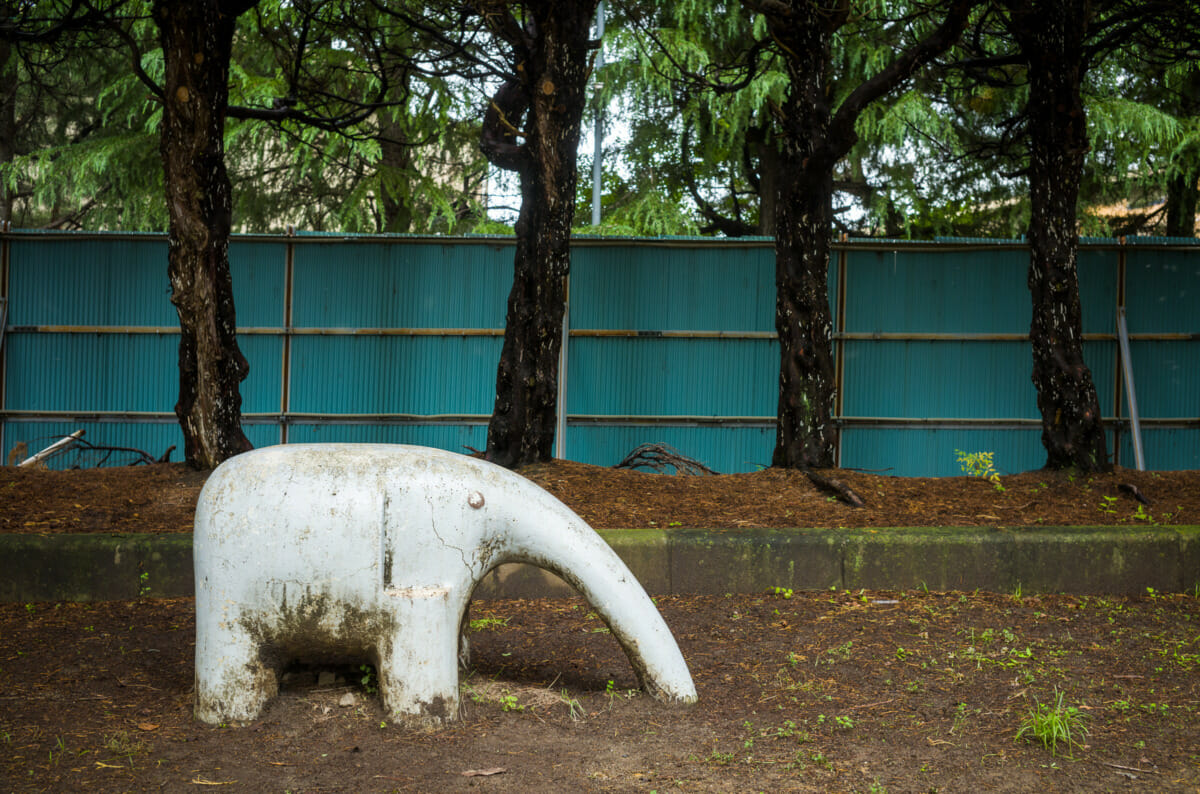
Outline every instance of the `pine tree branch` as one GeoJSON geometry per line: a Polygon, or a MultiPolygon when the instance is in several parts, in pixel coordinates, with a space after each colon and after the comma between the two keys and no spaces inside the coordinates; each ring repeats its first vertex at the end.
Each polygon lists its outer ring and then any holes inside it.
{"type": "Polygon", "coordinates": [[[842,103],[833,116],[824,146],[811,160],[810,168],[826,169],[843,157],[858,141],[855,126],[860,115],[870,103],[892,91],[909,78],[920,67],[931,61],[958,41],[967,26],[972,12],[982,0],[953,0],[938,28],[916,44],[903,52],[884,69],[857,87],[842,103]]]}

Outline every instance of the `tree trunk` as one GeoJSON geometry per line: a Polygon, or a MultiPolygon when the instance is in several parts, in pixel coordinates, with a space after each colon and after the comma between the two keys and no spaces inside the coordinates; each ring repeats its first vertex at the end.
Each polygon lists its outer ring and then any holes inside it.
{"type": "Polygon", "coordinates": [[[1077,268],[1077,201],[1084,157],[1088,147],[1085,113],[1080,91],[1083,75],[1083,48],[1088,0],[1047,0],[1026,3],[1012,14],[1012,28],[1029,66],[1029,97],[1026,110],[1029,124],[1031,217],[1029,237],[1031,251],[1028,281],[1033,307],[1031,330],[1034,381],[1043,429],[1042,440],[1047,453],[1046,467],[1056,469],[1074,467],[1084,471],[1102,471],[1110,469],[1096,389],[1082,354],[1082,321],[1077,268]]]}
{"type": "MultiPolygon", "coordinates": [[[[1166,235],[1174,237],[1196,237],[1196,211],[1200,205],[1200,143],[1193,142],[1175,153],[1171,166],[1173,171],[1167,185],[1166,212],[1166,235]]],[[[1200,64],[1194,64],[1187,76],[1183,79],[1181,88],[1176,93],[1177,98],[1173,103],[1176,116],[1182,119],[1193,118],[1200,113],[1200,64]]]]}
{"type": "Polygon", "coordinates": [[[789,81],[787,95],[778,116],[780,150],[776,199],[776,324],[781,358],[777,437],[772,466],[799,468],[834,467],[837,430],[833,415],[835,387],[827,277],[831,247],[834,167],[856,144],[855,122],[868,105],[897,88],[919,68],[958,41],[977,0],[952,0],[940,24],[923,38],[897,53],[895,58],[852,90],[833,112],[830,99],[831,46],[835,33],[848,21],[852,5],[844,0],[797,0],[766,3],[743,1],[766,14],[771,35],[783,54],[789,81]]]}
{"type": "Polygon", "coordinates": [[[781,159],[773,138],[767,133],[762,141],[758,143],[758,156],[759,212],[758,235],[769,237],[775,235],[778,218],[779,179],[781,172],[781,159]]]}
{"type": "MultiPolygon", "coordinates": [[[[17,131],[16,118],[16,101],[18,86],[17,61],[11,45],[6,41],[0,39],[0,167],[10,164],[16,156],[17,131]]],[[[13,196],[4,179],[0,179],[0,226],[11,221],[14,203],[13,196]]]]}
{"type": "Polygon", "coordinates": [[[228,255],[232,208],[231,189],[224,161],[223,137],[228,94],[228,72],[236,17],[253,2],[157,0],[153,12],[165,58],[164,104],[161,145],[170,222],[168,271],[181,328],[179,352],[180,394],[175,408],[184,436],[186,461],[196,468],[211,468],[252,446],[242,431],[239,385],[250,369],[237,344],[235,310],[228,255]]]}
{"type": "Polygon", "coordinates": [[[406,233],[411,230],[413,217],[412,197],[406,185],[412,183],[412,147],[401,141],[404,131],[401,125],[389,119],[381,122],[380,155],[380,231],[386,233],[406,233]]]}
{"type": "MultiPolygon", "coordinates": [[[[403,116],[408,112],[406,106],[381,110],[379,114],[380,172],[380,189],[379,204],[380,216],[379,231],[386,233],[406,233],[411,230],[413,220],[414,148],[409,139],[408,127],[403,116]]],[[[410,92],[406,76],[400,68],[393,68],[390,78],[400,96],[409,96],[410,92]]]]}
{"type": "Polygon", "coordinates": [[[792,468],[829,468],[835,465],[836,424],[832,415],[835,387],[827,277],[831,246],[832,198],[832,173],[822,187],[797,190],[802,181],[793,178],[788,170],[779,197],[776,237],[776,324],[781,356],[776,444],[771,465],[792,468]]]}
{"type": "Polygon", "coordinates": [[[836,426],[832,415],[835,386],[827,280],[832,232],[833,166],[836,161],[817,153],[827,148],[831,116],[826,82],[833,29],[827,24],[833,15],[824,17],[810,8],[804,24],[789,24],[773,31],[788,55],[789,90],[781,114],[775,202],[776,324],[781,358],[776,442],[771,465],[790,468],[828,468],[835,465],[836,426]]]}
{"type": "Polygon", "coordinates": [[[517,241],[514,265],[514,280],[508,301],[504,342],[498,367],[494,411],[488,427],[487,451],[489,460],[510,468],[551,459],[555,434],[557,391],[564,311],[564,280],[569,271],[569,239],[572,212],[553,211],[549,208],[573,207],[574,170],[563,182],[555,182],[555,177],[540,175],[522,179],[522,205],[515,230],[517,241]]]}
{"type": "Polygon", "coordinates": [[[1169,178],[1167,188],[1166,213],[1166,235],[1172,237],[1196,237],[1196,218],[1197,210],[1200,205],[1200,164],[1196,164],[1182,172],[1178,172],[1169,178]]]}
{"type": "Polygon", "coordinates": [[[570,269],[570,227],[574,214],[578,146],[589,66],[588,35],[597,0],[568,3],[542,2],[525,4],[529,19],[518,47],[514,72],[519,78],[501,88],[485,118],[481,149],[492,163],[518,172],[523,200],[515,230],[517,243],[514,264],[514,283],[509,296],[504,341],[497,373],[496,398],[488,430],[487,455],[490,460],[509,468],[551,459],[555,428],[557,391],[564,311],[564,280],[570,269]],[[514,128],[523,129],[524,143],[518,143],[514,128]]]}

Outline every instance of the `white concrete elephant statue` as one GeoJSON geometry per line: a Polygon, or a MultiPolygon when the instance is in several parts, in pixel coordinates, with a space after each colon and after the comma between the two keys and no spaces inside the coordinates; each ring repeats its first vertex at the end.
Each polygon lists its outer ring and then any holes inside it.
{"type": "Polygon", "coordinates": [[[195,518],[196,645],[195,716],[211,724],[253,721],[277,691],[279,669],[294,660],[373,660],[384,705],[397,719],[438,723],[458,716],[458,630],[474,587],[485,574],[504,562],[528,562],[558,574],[586,597],[624,649],[642,686],[659,699],[692,703],[697,696],[688,668],[666,624],[627,567],[590,527],[562,503],[523,477],[481,460],[434,449],[396,445],[322,444],[271,447],[240,454],[215,469],[201,492],[195,518]]]}

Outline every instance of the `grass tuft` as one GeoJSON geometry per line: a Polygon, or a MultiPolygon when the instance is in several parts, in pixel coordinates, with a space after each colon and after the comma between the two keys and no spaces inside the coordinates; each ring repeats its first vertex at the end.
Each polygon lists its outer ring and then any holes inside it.
{"type": "Polygon", "coordinates": [[[1076,707],[1063,705],[1063,693],[1056,689],[1056,699],[1053,705],[1037,702],[1027,715],[1016,735],[1017,740],[1024,738],[1028,741],[1037,740],[1056,757],[1060,745],[1065,746],[1065,755],[1070,759],[1074,747],[1084,748],[1082,741],[1089,733],[1084,724],[1085,715],[1076,707]]]}

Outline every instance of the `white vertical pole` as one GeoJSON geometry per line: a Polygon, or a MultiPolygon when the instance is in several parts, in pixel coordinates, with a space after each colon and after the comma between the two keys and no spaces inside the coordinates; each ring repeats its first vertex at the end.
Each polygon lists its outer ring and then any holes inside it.
{"type": "MultiPolygon", "coordinates": [[[[602,140],[603,109],[599,96],[600,85],[596,83],[594,87],[595,95],[595,114],[593,136],[593,159],[592,178],[593,182],[592,201],[592,215],[591,222],[593,226],[598,226],[601,221],[602,140]]],[[[597,10],[597,38],[601,43],[595,60],[594,75],[598,75],[604,64],[603,46],[602,42],[605,25],[605,5],[604,0],[600,0],[597,10]]]]}
{"type": "Polygon", "coordinates": [[[567,407],[568,353],[570,322],[570,284],[569,275],[564,278],[564,306],[559,364],[556,405],[555,452],[553,456],[559,459],[565,459],[567,454],[566,442],[567,420],[567,407]]]}
{"type": "MultiPolygon", "coordinates": [[[[559,365],[558,391],[556,410],[555,457],[565,459],[567,455],[566,442],[567,420],[567,396],[570,302],[569,295],[570,285],[567,277],[564,288],[565,302],[559,365]]],[[[592,177],[593,181],[591,222],[593,226],[599,226],[601,218],[602,134],[602,108],[598,94],[598,86],[594,86],[596,97],[596,113],[593,132],[593,160],[592,177]]],[[[596,38],[602,42],[605,22],[605,0],[600,0],[597,9],[596,38]]],[[[593,74],[598,74],[604,63],[602,43],[595,59],[593,74]]]]}
{"type": "Polygon", "coordinates": [[[1135,457],[1135,464],[1138,471],[1145,471],[1144,455],[1140,430],[1140,423],[1134,385],[1125,310],[1125,306],[1119,306],[1117,315],[1118,329],[1122,366],[1125,381],[1127,402],[1129,409],[1135,457]]]}

